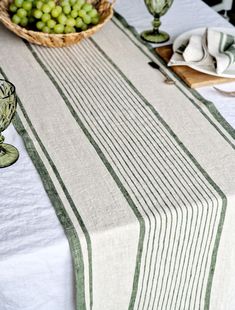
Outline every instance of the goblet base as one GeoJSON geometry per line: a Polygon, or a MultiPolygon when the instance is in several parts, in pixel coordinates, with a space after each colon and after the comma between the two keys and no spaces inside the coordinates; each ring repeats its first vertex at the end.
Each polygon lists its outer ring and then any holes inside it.
{"type": "Polygon", "coordinates": [[[19,157],[19,153],[17,149],[13,146],[8,144],[3,143],[1,146],[2,147],[2,151],[0,153],[0,168],[2,168],[7,167],[13,164],[17,161],[19,157]]]}
{"type": "Polygon", "coordinates": [[[155,43],[162,43],[168,41],[170,37],[169,36],[166,32],[160,31],[156,33],[156,31],[152,30],[146,30],[141,33],[141,38],[148,42],[155,43]]]}

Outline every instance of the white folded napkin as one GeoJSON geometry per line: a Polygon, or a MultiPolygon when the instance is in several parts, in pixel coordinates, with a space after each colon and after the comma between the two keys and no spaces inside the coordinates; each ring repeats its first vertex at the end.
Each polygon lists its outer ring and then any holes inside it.
{"type": "Polygon", "coordinates": [[[212,70],[218,74],[221,74],[229,68],[229,66],[235,63],[235,37],[231,35],[208,28],[205,31],[203,35],[193,35],[187,40],[175,51],[168,64],[169,66],[178,65],[196,65],[204,68],[208,70],[212,70]]]}

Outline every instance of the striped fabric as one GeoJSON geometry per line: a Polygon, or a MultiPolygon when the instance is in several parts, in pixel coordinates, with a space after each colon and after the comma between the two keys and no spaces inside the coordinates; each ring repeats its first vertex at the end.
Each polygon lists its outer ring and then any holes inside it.
{"type": "Polygon", "coordinates": [[[183,41],[181,46],[179,46],[169,61],[168,65],[172,66],[177,65],[186,65],[197,66],[197,67],[211,72],[220,75],[224,74],[233,75],[235,71],[234,67],[235,61],[235,38],[233,35],[218,31],[212,28],[205,28],[205,30],[197,31],[188,38],[183,41]]]}
{"type": "Polygon", "coordinates": [[[68,237],[73,257],[76,278],[77,310],[89,309],[100,310],[167,310],[220,309],[217,301],[221,276],[219,263],[227,264],[224,241],[220,243],[221,235],[227,209],[235,203],[235,176],[234,133],[211,105],[197,98],[176,79],[176,86],[166,86],[160,73],[147,66],[148,59],[154,59],[164,69],[162,62],[140,43],[122,19],[115,17],[100,33],[76,46],[60,49],[43,48],[20,41],[1,30],[0,34],[7,43],[0,47],[1,63],[1,74],[15,83],[18,91],[19,105],[15,125],[22,136],[68,237]],[[9,47],[14,44],[19,52],[18,66],[25,69],[23,76],[16,76],[14,68],[9,60],[9,47]]]}

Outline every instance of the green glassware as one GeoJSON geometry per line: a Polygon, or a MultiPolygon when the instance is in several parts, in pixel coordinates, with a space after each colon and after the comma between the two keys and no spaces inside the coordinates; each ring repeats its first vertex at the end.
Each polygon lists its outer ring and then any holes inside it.
{"type": "Polygon", "coordinates": [[[154,43],[161,43],[166,42],[170,38],[168,34],[165,32],[159,30],[160,24],[161,26],[160,17],[162,16],[166,13],[172,4],[174,0],[145,0],[145,4],[148,9],[148,10],[154,17],[154,19],[152,23],[154,29],[143,31],[141,34],[142,39],[149,42],[154,43]]]}
{"type": "Polygon", "coordinates": [[[6,167],[11,165],[16,162],[19,156],[19,152],[14,146],[7,144],[3,143],[4,139],[2,132],[8,127],[14,116],[16,111],[17,103],[15,88],[13,84],[5,80],[0,79],[0,168],[6,167]]]}

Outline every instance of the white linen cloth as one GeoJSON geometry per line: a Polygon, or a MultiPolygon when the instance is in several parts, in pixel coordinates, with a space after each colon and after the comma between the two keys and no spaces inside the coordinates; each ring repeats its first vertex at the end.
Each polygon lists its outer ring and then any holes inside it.
{"type": "Polygon", "coordinates": [[[234,48],[235,46],[235,37],[231,35],[215,30],[211,28],[206,28],[202,35],[191,35],[191,37],[182,42],[182,44],[176,49],[169,62],[167,66],[182,65],[192,65],[207,69],[220,75],[225,72],[229,68],[234,66],[235,56],[234,48]]]}
{"type": "MultiPolygon", "coordinates": [[[[33,310],[67,310],[74,309],[73,279],[72,264],[67,240],[59,223],[42,185],[40,179],[27,154],[20,138],[12,125],[4,132],[7,142],[16,146],[20,150],[21,158],[14,166],[1,170],[0,187],[1,200],[0,207],[0,310],[16,310],[20,309],[33,310]]],[[[164,29],[170,33],[173,39],[181,33],[190,29],[209,25],[220,26],[228,26],[228,23],[200,1],[182,0],[175,0],[172,8],[162,20],[164,29]],[[195,11],[200,11],[200,14],[195,15],[195,11]]],[[[142,0],[131,1],[119,0],[116,5],[116,10],[127,19],[130,24],[140,31],[148,27],[151,17],[145,8],[142,0]]],[[[231,125],[235,127],[235,106],[230,104],[232,99],[223,97],[214,92],[210,86],[199,91],[206,98],[214,102],[221,113],[231,125]]],[[[228,310],[235,308],[234,296],[231,296],[230,304],[231,306],[228,310]]],[[[223,86],[226,88],[235,87],[235,83],[223,86]]],[[[1,27],[1,31],[7,31],[1,27]]],[[[25,71],[19,74],[27,74],[25,71]]],[[[14,59],[11,64],[14,65],[14,59]]]]}

